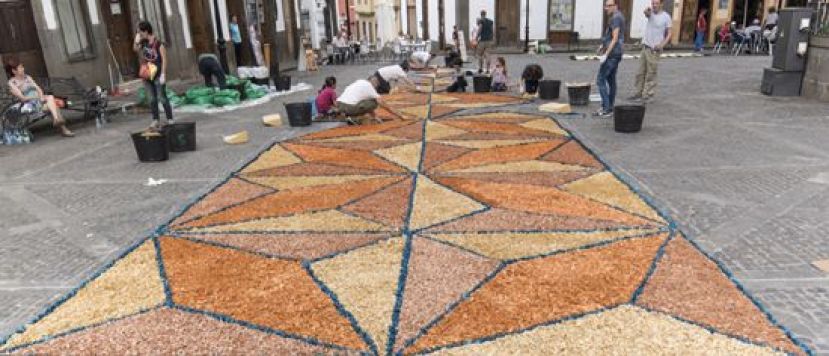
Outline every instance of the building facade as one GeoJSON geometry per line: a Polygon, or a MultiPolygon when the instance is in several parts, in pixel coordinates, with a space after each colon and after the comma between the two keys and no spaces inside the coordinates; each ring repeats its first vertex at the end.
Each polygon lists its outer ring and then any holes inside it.
{"type": "Polygon", "coordinates": [[[230,43],[229,20],[232,15],[238,16],[244,43],[242,64],[248,65],[253,62],[248,30],[252,24],[263,46],[263,51],[279,61],[282,69],[295,67],[299,24],[294,0],[6,0],[0,2],[0,30],[7,38],[0,42],[0,57],[16,56],[24,62],[28,72],[34,76],[75,77],[85,86],[111,87],[136,78],[138,59],[132,48],[138,23],[145,20],[153,24],[156,35],[164,41],[168,55],[168,80],[197,77],[196,61],[199,53],[216,52],[216,40],[219,36],[215,25],[217,9],[221,26],[221,37],[228,41],[227,50],[230,68],[235,68],[233,47],[230,43]]]}

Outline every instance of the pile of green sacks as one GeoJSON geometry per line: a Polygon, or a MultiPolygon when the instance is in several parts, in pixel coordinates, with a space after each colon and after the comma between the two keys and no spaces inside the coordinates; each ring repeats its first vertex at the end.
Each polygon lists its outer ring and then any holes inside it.
{"type": "MultiPolygon", "coordinates": [[[[178,95],[168,88],[167,91],[167,96],[172,106],[177,107],[185,104],[190,105],[211,105],[220,107],[222,106],[235,105],[240,103],[241,93],[240,91],[244,91],[246,99],[249,100],[261,98],[267,94],[265,90],[253,86],[251,82],[247,80],[240,80],[234,76],[227,76],[226,81],[227,87],[233,89],[226,89],[222,90],[202,85],[195,86],[188,89],[183,97],[178,95]]],[[[138,93],[139,104],[147,106],[148,102],[145,91],[142,87],[138,93]]]]}

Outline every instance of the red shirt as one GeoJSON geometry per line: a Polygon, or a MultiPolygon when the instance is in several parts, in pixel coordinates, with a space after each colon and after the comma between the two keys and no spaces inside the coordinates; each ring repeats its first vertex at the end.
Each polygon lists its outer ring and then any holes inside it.
{"type": "Polygon", "coordinates": [[[317,97],[316,100],[317,111],[321,114],[326,114],[331,108],[335,104],[337,96],[336,92],[333,88],[327,87],[320,92],[317,97]]]}
{"type": "Polygon", "coordinates": [[[698,18],[696,26],[696,31],[706,31],[707,27],[707,21],[703,15],[700,15],[698,18]]]}

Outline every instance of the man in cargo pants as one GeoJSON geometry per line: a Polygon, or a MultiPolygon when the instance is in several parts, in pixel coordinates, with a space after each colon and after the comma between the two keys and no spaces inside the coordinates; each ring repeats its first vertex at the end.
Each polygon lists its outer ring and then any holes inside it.
{"type": "Polygon", "coordinates": [[[671,41],[671,32],[672,20],[669,14],[662,9],[662,0],[652,0],[652,6],[645,10],[645,15],[647,18],[647,23],[642,42],[643,47],[641,52],[640,63],[640,67],[636,77],[635,92],[633,96],[627,99],[634,101],[648,101],[654,96],[654,89],[657,83],[657,67],[663,48],[671,41]]]}

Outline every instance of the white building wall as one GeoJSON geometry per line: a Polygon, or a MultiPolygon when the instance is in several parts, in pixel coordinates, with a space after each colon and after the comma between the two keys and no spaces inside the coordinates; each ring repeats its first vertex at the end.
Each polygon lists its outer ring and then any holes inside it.
{"type": "Polygon", "coordinates": [[[445,43],[452,44],[452,36],[453,28],[456,24],[456,0],[444,0],[445,30],[445,43]]]}
{"type": "MultiPolygon", "coordinates": [[[[547,15],[549,11],[549,5],[547,1],[539,0],[530,0],[529,8],[530,26],[530,34],[529,36],[531,40],[547,38],[547,15]]],[[[521,4],[520,39],[525,40],[526,28],[527,0],[519,0],[521,4]]],[[[583,1],[591,1],[589,0],[580,0],[583,1]]]]}
{"type": "Polygon", "coordinates": [[[428,0],[428,5],[429,39],[435,41],[437,41],[439,37],[439,31],[438,8],[438,0],[428,0]]]}
{"type": "Polygon", "coordinates": [[[422,0],[416,0],[415,3],[415,12],[417,21],[416,22],[417,33],[415,37],[419,38],[423,38],[423,19],[422,0]]]}
{"type": "Polygon", "coordinates": [[[642,38],[643,36],[647,20],[644,14],[645,9],[650,6],[651,2],[648,0],[634,0],[632,7],[632,11],[631,16],[633,18],[629,20],[630,32],[630,38],[642,38]]]}
{"type": "Polygon", "coordinates": [[[600,0],[577,0],[575,3],[574,26],[574,31],[579,33],[580,39],[601,39],[603,20],[603,2],[600,0]]]}

